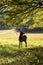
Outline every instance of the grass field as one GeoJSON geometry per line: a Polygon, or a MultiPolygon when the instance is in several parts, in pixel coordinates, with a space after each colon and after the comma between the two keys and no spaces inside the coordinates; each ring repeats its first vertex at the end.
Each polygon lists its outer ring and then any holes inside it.
{"type": "Polygon", "coordinates": [[[1,30],[0,33],[0,65],[43,65],[43,34],[30,34],[30,33],[25,35],[27,35],[27,42],[28,46],[26,49],[25,46],[24,41],[22,44],[22,48],[19,49],[19,40],[18,42],[19,33],[16,32],[12,30],[8,31],[10,30],[3,30],[5,31],[1,30]]]}

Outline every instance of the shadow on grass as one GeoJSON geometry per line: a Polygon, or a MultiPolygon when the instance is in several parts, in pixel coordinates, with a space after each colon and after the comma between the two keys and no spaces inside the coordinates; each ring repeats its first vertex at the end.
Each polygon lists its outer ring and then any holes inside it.
{"type": "Polygon", "coordinates": [[[17,45],[13,45],[9,46],[10,45],[6,46],[8,45],[4,46],[0,45],[0,59],[1,65],[43,65],[43,47],[30,48],[23,48],[21,49],[17,48],[19,49],[14,48],[14,46],[17,47],[19,45],[15,46],[17,45]],[[5,60],[5,62],[2,61],[1,63],[1,59],[5,60]]]}

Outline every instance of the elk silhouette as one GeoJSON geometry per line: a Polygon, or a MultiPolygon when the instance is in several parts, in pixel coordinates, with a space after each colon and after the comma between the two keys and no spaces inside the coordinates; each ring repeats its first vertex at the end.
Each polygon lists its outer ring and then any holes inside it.
{"type": "Polygon", "coordinates": [[[25,43],[25,47],[27,47],[27,43],[26,39],[27,41],[27,36],[23,34],[25,33],[21,32],[20,31],[19,40],[19,49],[21,47],[22,49],[22,44],[23,40],[25,43]]]}

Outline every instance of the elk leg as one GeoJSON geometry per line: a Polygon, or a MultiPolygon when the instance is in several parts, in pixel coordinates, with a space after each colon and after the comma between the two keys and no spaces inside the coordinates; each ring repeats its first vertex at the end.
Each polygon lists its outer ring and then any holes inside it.
{"type": "Polygon", "coordinates": [[[21,43],[21,49],[22,47],[22,41],[21,43]]]}
{"type": "Polygon", "coordinates": [[[27,42],[25,40],[25,47],[27,47],[27,42]]]}
{"type": "Polygon", "coordinates": [[[19,49],[20,47],[20,40],[19,42],[19,49]]]}

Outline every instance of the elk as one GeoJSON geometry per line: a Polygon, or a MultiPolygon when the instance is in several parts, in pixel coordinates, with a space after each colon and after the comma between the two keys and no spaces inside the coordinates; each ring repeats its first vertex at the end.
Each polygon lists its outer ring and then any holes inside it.
{"type": "Polygon", "coordinates": [[[27,47],[27,43],[26,39],[27,41],[27,36],[23,34],[25,33],[21,32],[20,31],[19,40],[19,49],[21,47],[22,49],[22,42],[25,42],[25,47],[27,47]]]}

